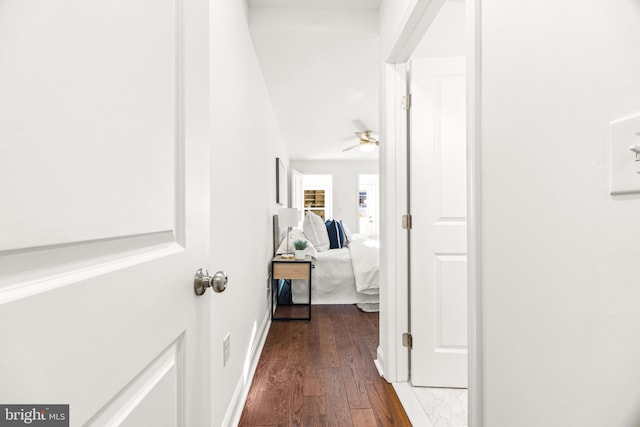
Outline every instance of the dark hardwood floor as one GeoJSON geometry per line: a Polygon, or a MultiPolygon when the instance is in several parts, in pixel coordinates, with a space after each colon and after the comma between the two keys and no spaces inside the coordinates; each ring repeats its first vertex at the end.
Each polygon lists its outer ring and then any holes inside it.
{"type": "Polygon", "coordinates": [[[240,421],[240,426],[333,426],[340,427],[355,426],[412,426],[392,386],[380,377],[373,363],[378,342],[378,313],[363,313],[354,305],[313,305],[312,321],[274,321],[269,331],[240,421]]]}

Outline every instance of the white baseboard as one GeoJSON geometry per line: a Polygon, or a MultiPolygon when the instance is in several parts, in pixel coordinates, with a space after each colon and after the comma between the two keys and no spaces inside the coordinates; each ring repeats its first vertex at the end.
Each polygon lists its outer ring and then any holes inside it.
{"type": "Polygon", "coordinates": [[[221,426],[228,427],[234,427],[238,425],[252,382],[268,332],[271,321],[271,317],[268,309],[259,330],[250,352],[250,364],[246,376],[242,375],[237,384],[223,421],[221,426]]]}
{"type": "Polygon", "coordinates": [[[432,423],[425,412],[417,397],[411,389],[409,382],[394,382],[392,384],[403,407],[413,426],[433,427],[432,423]]]}
{"type": "Polygon", "coordinates": [[[384,378],[384,353],[380,345],[379,347],[378,345],[376,353],[377,357],[374,361],[375,366],[378,371],[379,375],[384,378]]]}

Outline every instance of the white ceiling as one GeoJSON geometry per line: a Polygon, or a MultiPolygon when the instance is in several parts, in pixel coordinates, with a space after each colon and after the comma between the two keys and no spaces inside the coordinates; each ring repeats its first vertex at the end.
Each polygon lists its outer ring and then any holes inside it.
{"type": "Polygon", "coordinates": [[[249,0],[249,22],[251,33],[276,115],[291,159],[376,159],[378,152],[364,153],[357,149],[343,153],[343,149],[357,144],[358,140],[353,132],[368,129],[378,131],[379,50],[378,45],[378,0],[249,0]]]}
{"type": "Polygon", "coordinates": [[[329,9],[373,9],[377,10],[381,0],[247,0],[250,7],[258,6],[261,7],[275,7],[298,8],[329,9]]]}

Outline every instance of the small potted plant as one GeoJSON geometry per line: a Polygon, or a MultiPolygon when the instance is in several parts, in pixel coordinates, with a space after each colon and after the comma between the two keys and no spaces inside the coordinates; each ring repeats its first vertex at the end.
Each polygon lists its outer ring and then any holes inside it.
{"type": "Polygon", "coordinates": [[[302,240],[297,240],[292,244],[294,244],[295,252],[295,259],[299,259],[300,260],[305,259],[305,249],[307,248],[308,244],[306,241],[302,240]]]}

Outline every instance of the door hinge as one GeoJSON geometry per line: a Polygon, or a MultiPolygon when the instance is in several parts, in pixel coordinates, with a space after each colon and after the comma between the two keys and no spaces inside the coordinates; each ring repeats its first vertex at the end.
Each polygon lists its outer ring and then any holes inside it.
{"type": "Polygon", "coordinates": [[[402,216],[402,228],[405,229],[411,229],[412,227],[412,216],[408,214],[402,216]]]}
{"type": "Polygon", "coordinates": [[[409,94],[405,96],[402,96],[402,107],[404,111],[409,111],[411,107],[412,99],[411,94],[409,94]]]}
{"type": "Polygon", "coordinates": [[[411,333],[403,333],[402,336],[402,343],[404,347],[409,347],[407,348],[412,349],[412,337],[411,333]]]}

